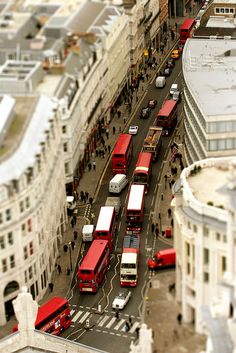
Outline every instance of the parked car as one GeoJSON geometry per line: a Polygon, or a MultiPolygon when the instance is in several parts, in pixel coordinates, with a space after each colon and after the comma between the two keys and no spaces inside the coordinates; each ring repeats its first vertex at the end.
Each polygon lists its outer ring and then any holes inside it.
{"type": "Polygon", "coordinates": [[[174,92],[178,91],[178,84],[177,83],[173,83],[171,86],[170,91],[170,95],[173,95],[174,92]]]}
{"type": "Polygon", "coordinates": [[[180,55],[180,53],[179,49],[174,49],[171,54],[171,58],[175,60],[179,59],[180,55]]]}
{"type": "Polygon", "coordinates": [[[155,108],[156,104],[157,104],[157,100],[151,99],[153,100],[149,100],[148,105],[148,107],[152,109],[155,108]]]}
{"type": "Polygon", "coordinates": [[[127,289],[121,289],[115,297],[113,302],[112,304],[112,308],[115,309],[120,310],[124,309],[124,308],[128,302],[131,296],[131,291],[130,291],[127,289]]]}
{"type": "Polygon", "coordinates": [[[132,135],[136,135],[138,132],[138,126],[133,126],[133,125],[129,127],[129,134],[132,135]]]}
{"type": "Polygon", "coordinates": [[[148,107],[143,107],[141,110],[140,114],[140,118],[143,119],[145,119],[149,117],[151,112],[151,109],[148,107]]]}

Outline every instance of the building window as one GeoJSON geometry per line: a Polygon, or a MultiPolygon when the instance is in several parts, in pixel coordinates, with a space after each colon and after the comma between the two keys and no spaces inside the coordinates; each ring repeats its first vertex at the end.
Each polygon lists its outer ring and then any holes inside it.
{"type": "Polygon", "coordinates": [[[8,209],[6,211],[6,220],[9,221],[11,220],[11,211],[12,210],[8,209]]]}
{"type": "Polygon", "coordinates": [[[34,274],[36,275],[37,274],[36,263],[34,263],[34,274]]]}
{"type": "Polygon", "coordinates": [[[13,238],[13,234],[14,233],[10,232],[8,234],[8,243],[9,245],[13,245],[13,241],[14,243],[13,238]]]}
{"type": "Polygon", "coordinates": [[[36,288],[36,296],[38,296],[38,281],[35,282],[36,288]]]}
{"type": "Polygon", "coordinates": [[[69,164],[67,161],[65,164],[65,174],[69,174],[69,164]]]}
{"type": "Polygon", "coordinates": [[[7,270],[7,261],[8,260],[4,259],[2,261],[2,271],[4,274],[7,270]]]}
{"type": "Polygon", "coordinates": [[[67,129],[66,125],[63,125],[62,128],[62,133],[65,134],[67,133],[67,129]]]}
{"type": "Polygon", "coordinates": [[[221,264],[222,272],[226,272],[227,268],[227,260],[225,256],[222,256],[221,259],[221,264]]]}
{"type": "Polygon", "coordinates": [[[23,250],[24,254],[24,259],[25,261],[28,257],[28,251],[27,246],[24,246],[23,250]]]}
{"type": "Polygon", "coordinates": [[[21,232],[24,237],[26,234],[26,228],[24,222],[21,226],[21,232]]]}
{"type": "Polygon", "coordinates": [[[1,214],[0,212],[0,224],[4,223],[3,222],[2,212],[1,214]]]}
{"type": "Polygon", "coordinates": [[[32,221],[33,220],[29,219],[28,218],[27,223],[28,232],[31,232],[32,230],[32,221]]]}
{"type": "Polygon", "coordinates": [[[204,226],[203,231],[203,235],[207,237],[209,236],[209,228],[208,228],[204,226]]]}
{"type": "Polygon", "coordinates": [[[30,266],[29,269],[28,273],[29,271],[29,280],[33,278],[33,273],[32,266],[30,266]]]}
{"type": "Polygon", "coordinates": [[[193,229],[194,233],[197,233],[197,229],[198,230],[196,225],[193,225],[193,229]]]}
{"type": "Polygon", "coordinates": [[[191,229],[191,224],[188,220],[187,227],[188,225],[188,229],[191,229]]]}
{"type": "Polygon", "coordinates": [[[217,232],[216,235],[216,240],[219,241],[221,240],[221,236],[220,233],[217,232]]]}
{"type": "Polygon", "coordinates": [[[24,212],[24,202],[22,201],[20,201],[20,211],[21,213],[24,212]]]}
{"type": "Polygon", "coordinates": [[[16,256],[12,255],[10,257],[10,268],[14,268],[15,266],[15,257],[16,256]]]}
{"type": "Polygon", "coordinates": [[[5,249],[5,240],[4,236],[0,236],[0,247],[1,249],[5,249]]]}
{"type": "Polygon", "coordinates": [[[190,244],[186,242],[186,253],[189,258],[190,255],[190,244]]]}
{"type": "Polygon", "coordinates": [[[68,152],[68,145],[69,144],[65,143],[64,142],[63,147],[64,152],[68,152]]]}
{"type": "Polygon", "coordinates": [[[33,242],[30,242],[29,245],[29,252],[30,256],[34,253],[33,244],[33,242]]]}
{"type": "Polygon", "coordinates": [[[190,268],[191,270],[190,265],[190,263],[188,261],[187,266],[187,273],[189,276],[190,273],[190,268]]]}
{"type": "Polygon", "coordinates": [[[203,249],[203,254],[204,264],[209,264],[209,250],[206,248],[203,249]]]}
{"type": "Polygon", "coordinates": [[[28,282],[27,271],[24,271],[25,283],[27,283],[28,282]]]}
{"type": "Polygon", "coordinates": [[[227,242],[227,238],[225,234],[223,236],[223,242],[226,243],[227,242]]]}
{"type": "Polygon", "coordinates": [[[203,276],[204,280],[205,283],[209,283],[209,273],[208,272],[204,272],[203,276]]]}
{"type": "Polygon", "coordinates": [[[26,202],[26,208],[29,208],[30,206],[30,202],[29,197],[26,197],[25,204],[26,202]]]}

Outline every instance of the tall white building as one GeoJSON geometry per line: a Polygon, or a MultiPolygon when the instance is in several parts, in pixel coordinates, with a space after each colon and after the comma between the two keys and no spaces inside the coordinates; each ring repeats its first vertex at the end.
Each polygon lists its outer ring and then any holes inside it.
{"type": "Polygon", "coordinates": [[[221,316],[228,317],[236,313],[236,289],[235,285],[236,273],[236,159],[231,157],[202,160],[191,165],[182,171],[179,181],[175,184],[175,197],[172,202],[174,207],[174,221],[175,233],[174,244],[177,253],[176,276],[176,283],[177,299],[181,304],[184,322],[195,322],[196,331],[200,333],[204,332],[203,307],[217,302],[221,316]]]}
{"type": "Polygon", "coordinates": [[[236,152],[236,115],[235,94],[235,82],[236,78],[235,65],[235,51],[236,39],[226,37],[221,39],[212,38],[208,39],[192,38],[186,42],[184,49],[183,56],[184,96],[184,109],[185,117],[184,121],[185,135],[185,151],[187,163],[189,164],[202,159],[211,157],[228,156],[233,156],[236,152]]]}
{"type": "Polygon", "coordinates": [[[66,221],[66,209],[65,180],[63,154],[61,147],[61,139],[60,118],[56,103],[46,96],[21,96],[9,97],[3,96],[0,102],[1,118],[5,123],[0,129],[1,141],[0,168],[0,325],[4,325],[6,321],[6,313],[12,313],[12,299],[16,297],[20,288],[24,285],[28,287],[33,297],[40,301],[47,289],[58,253],[58,249],[66,221]]]}

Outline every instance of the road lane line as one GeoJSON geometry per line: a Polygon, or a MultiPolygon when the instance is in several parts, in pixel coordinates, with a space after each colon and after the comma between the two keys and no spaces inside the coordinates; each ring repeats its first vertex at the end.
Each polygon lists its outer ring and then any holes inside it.
{"type": "Polygon", "coordinates": [[[99,322],[98,326],[100,327],[104,325],[106,321],[111,317],[107,315],[105,315],[103,319],[99,322]]]}
{"type": "Polygon", "coordinates": [[[117,330],[124,324],[125,320],[126,319],[121,319],[119,323],[114,327],[114,330],[117,330]]]}
{"type": "Polygon", "coordinates": [[[90,312],[86,312],[83,316],[79,321],[79,323],[83,323],[90,314],[90,312]]]}
{"type": "Polygon", "coordinates": [[[78,311],[77,313],[72,319],[73,322],[76,322],[79,317],[84,311],[78,311]]]}
{"type": "Polygon", "coordinates": [[[110,322],[106,325],[106,328],[110,328],[117,319],[114,317],[113,317],[110,322]]]}

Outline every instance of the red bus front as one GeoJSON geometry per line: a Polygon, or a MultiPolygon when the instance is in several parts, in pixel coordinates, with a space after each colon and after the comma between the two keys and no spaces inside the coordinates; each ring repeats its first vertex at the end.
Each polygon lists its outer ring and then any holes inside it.
{"type": "MultiPolygon", "coordinates": [[[[38,312],[37,317],[35,324],[35,329],[49,333],[54,335],[58,335],[70,326],[72,321],[70,314],[70,306],[68,300],[64,298],[58,297],[54,297],[45,304],[38,308],[38,312]]],[[[13,327],[13,332],[18,331],[18,325],[13,327]]]]}
{"type": "Polygon", "coordinates": [[[194,31],[195,27],[195,23],[196,23],[195,19],[187,18],[186,18],[184,22],[180,27],[180,31],[179,29],[180,35],[180,43],[183,44],[185,43],[188,38],[192,37],[192,35],[194,31]]]}
{"type": "Polygon", "coordinates": [[[120,134],[117,140],[116,144],[112,153],[112,173],[115,174],[127,174],[128,172],[128,168],[132,158],[133,153],[132,136],[128,134],[120,134]]]}
{"type": "Polygon", "coordinates": [[[144,185],[136,184],[132,184],[131,187],[129,195],[128,202],[126,210],[126,233],[129,234],[140,234],[141,230],[142,230],[143,212],[144,207],[145,187],[144,185]]]}
{"type": "Polygon", "coordinates": [[[166,100],[163,105],[159,111],[155,121],[155,125],[157,126],[161,126],[163,128],[165,135],[169,135],[176,125],[177,123],[177,101],[173,100],[166,100]]]}
{"type": "Polygon", "coordinates": [[[151,179],[152,171],[152,154],[148,152],[140,152],[139,155],[135,170],[134,171],[133,183],[136,184],[141,184],[145,186],[145,194],[147,194],[149,189],[149,184],[151,179]]]}
{"type": "Polygon", "coordinates": [[[110,260],[110,250],[109,245],[107,240],[94,240],[91,245],[81,264],[78,269],[78,278],[79,288],[80,292],[92,293],[96,293],[99,285],[102,281],[107,270],[110,260]]]}
{"type": "Polygon", "coordinates": [[[109,244],[110,249],[112,249],[113,239],[116,229],[116,219],[115,208],[111,206],[104,206],[100,208],[100,210],[97,223],[94,234],[94,239],[107,240],[109,244]]]}

